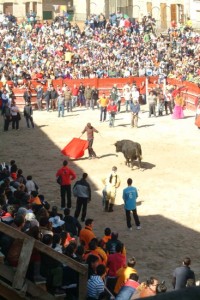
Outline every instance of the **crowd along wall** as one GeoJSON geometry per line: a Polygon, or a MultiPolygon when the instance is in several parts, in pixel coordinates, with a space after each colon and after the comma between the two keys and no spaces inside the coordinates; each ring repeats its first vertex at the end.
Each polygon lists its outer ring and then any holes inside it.
{"type": "MultiPolygon", "coordinates": [[[[119,89],[123,88],[125,84],[130,83],[130,84],[135,83],[141,93],[141,94],[147,92],[156,86],[158,82],[158,76],[153,76],[151,77],[140,77],[118,78],[104,78],[98,79],[100,78],[86,79],[56,79],[51,81],[51,82],[55,88],[60,88],[65,84],[71,88],[76,84],[78,86],[82,83],[86,86],[95,87],[99,89],[100,95],[104,92],[107,95],[109,95],[110,91],[115,83],[119,89]],[[143,88],[141,87],[143,83],[143,88]]],[[[195,84],[191,82],[184,81],[184,82],[171,78],[167,78],[166,83],[170,85],[175,85],[180,88],[180,87],[184,87],[182,94],[185,100],[187,109],[194,110],[196,109],[197,102],[200,95],[200,88],[195,84]]],[[[49,82],[42,84],[38,81],[31,80],[22,83],[26,85],[30,88],[32,95],[32,104],[36,104],[36,88],[40,85],[42,85],[43,89],[46,90],[48,86],[49,82]]],[[[14,98],[18,106],[24,105],[24,101],[23,96],[25,89],[20,87],[14,87],[13,82],[11,81],[7,82],[9,84],[13,87],[14,98]]],[[[0,88],[4,84],[0,82],[0,88]]]]}

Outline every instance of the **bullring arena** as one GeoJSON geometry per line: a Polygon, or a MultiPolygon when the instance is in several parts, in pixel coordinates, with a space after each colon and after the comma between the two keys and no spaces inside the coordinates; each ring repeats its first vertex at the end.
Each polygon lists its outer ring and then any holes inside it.
{"type": "MultiPolygon", "coordinates": [[[[4,132],[1,130],[0,136],[1,144],[1,162],[8,162],[13,158],[26,175],[31,174],[40,187],[40,193],[44,194],[46,199],[50,204],[60,206],[59,187],[56,182],[55,173],[62,164],[64,157],[60,151],[73,137],[79,137],[86,123],[90,122],[101,133],[95,135],[94,148],[99,158],[88,160],[87,150],[85,156],[78,160],[69,160],[69,166],[75,170],[80,179],[82,172],[88,172],[92,190],[92,200],[89,204],[87,216],[94,219],[94,229],[96,236],[102,237],[104,233],[104,227],[110,227],[114,231],[119,233],[119,239],[126,245],[128,257],[135,255],[137,262],[136,268],[142,281],[153,274],[161,280],[165,280],[169,291],[171,287],[171,277],[174,268],[181,263],[182,258],[188,254],[192,260],[192,268],[196,275],[196,279],[200,279],[199,258],[199,237],[200,233],[199,214],[200,199],[199,190],[199,162],[200,132],[194,124],[195,111],[185,110],[185,118],[180,120],[172,120],[171,115],[155,118],[148,118],[148,107],[143,105],[139,117],[139,128],[130,128],[130,113],[125,113],[125,107],[122,105],[122,112],[116,115],[115,128],[109,128],[108,122],[99,123],[99,109],[93,111],[78,107],[74,109],[72,113],[65,112],[65,118],[57,118],[57,112],[34,111],[35,129],[27,130],[24,118],[20,121],[20,130],[4,132]],[[122,190],[126,185],[126,181],[130,176],[133,180],[133,184],[139,189],[138,208],[138,213],[140,217],[142,229],[137,231],[133,226],[133,231],[127,231],[122,199],[122,190]],[[103,187],[101,179],[110,172],[113,165],[118,166],[118,173],[121,179],[121,185],[117,193],[117,202],[112,213],[103,212],[101,202],[101,194],[103,187]],[[128,139],[141,143],[143,152],[142,170],[135,168],[133,170],[125,166],[122,152],[116,155],[114,143],[122,139],[128,139]]],[[[73,215],[75,207],[75,200],[73,197],[72,210],[73,215]]],[[[1,117],[1,128],[3,128],[3,121],[1,117]]]]}

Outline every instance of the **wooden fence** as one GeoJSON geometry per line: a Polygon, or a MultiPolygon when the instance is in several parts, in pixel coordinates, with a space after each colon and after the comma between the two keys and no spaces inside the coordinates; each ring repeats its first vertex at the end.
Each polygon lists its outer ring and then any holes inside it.
{"type": "Polygon", "coordinates": [[[0,294],[7,299],[15,299],[13,300],[22,299],[52,300],[56,298],[53,295],[48,293],[48,292],[26,278],[26,275],[30,260],[33,248],[34,248],[43,253],[68,266],[79,273],[79,293],[78,300],[86,300],[87,285],[88,273],[88,269],[87,265],[81,264],[66,256],[53,250],[52,248],[29,236],[17,230],[10,226],[0,222],[0,232],[1,232],[15,239],[23,240],[23,244],[20,255],[17,268],[15,270],[11,267],[5,265],[1,263],[0,266],[0,294]],[[31,295],[31,298],[30,298],[26,295],[31,295]],[[10,284],[6,283],[9,282],[10,284]]]}

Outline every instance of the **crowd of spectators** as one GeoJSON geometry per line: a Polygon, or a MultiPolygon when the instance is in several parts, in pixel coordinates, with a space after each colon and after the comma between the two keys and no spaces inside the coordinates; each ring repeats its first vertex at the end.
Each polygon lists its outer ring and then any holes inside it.
{"type": "MultiPolygon", "coordinates": [[[[31,175],[25,176],[22,169],[19,169],[15,161],[11,159],[10,164],[1,163],[0,168],[0,221],[40,241],[58,252],[63,254],[77,262],[88,265],[87,300],[102,299],[132,299],[142,298],[160,293],[166,292],[167,288],[164,282],[159,281],[156,277],[152,276],[147,281],[140,283],[138,271],[135,269],[136,261],[135,257],[127,258],[125,243],[119,239],[118,233],[107,227],[102,234],[102,238],[97,238],[93,226],[96,220],[90,219],[86,219],[83,228],[76,217],[70,216],[70,209],[66,208],[60,213],[58,207],[54,206],[51,208],[44,195],[40,193],[40,187],[31,175]]],[[[34,248],[30,260],[26,277],[36,283],[46,283],[47,291],[55,295],[67,294],[68,299],[78,300],[79,274],[66,264],[64,265],[57,260],[45,254],[40,252],[34,248]]],[[[5,232],[0,232],[0,251],[5,256],[4,263],[15,268],[18,266],[22,245],[22,240],[9,237],[5,232]]],[[[194,273],[190,268],[191,261],[190,258],[185,258],[182,266],[175,269],[173,276],[173,288],[178,289],[195,285],[195,277],[194,273]]]]}
{"type": "Polygon", "coordinates": [[[0,17],[0,81],[5,84],[7,80],[13,81],[16,86],[21,82],[25,80],[43,80],[43,82],[58,78],[67,78],[71,79],[84,78],[108,78],[138,76],[159,76],[161,79],[167,77],[199,83],[200,70],[199,65],[199,34],[194,32],[192,28],[191,22],[187,24],[176,24],[174,21],[168,31],[165,35],[156,32],[157,25],[154,19],[150,15],[145,17],[139,23],[136,19],[131,19],[118,12],[117,14],[111,14],[107,21],[102,13],[99,16],[93,15],[85,22],[85,27],[82,32],[77,24],[73,25],[68,21],[66,17],[60,16],[56,17],[52,23],[45,21],[30,22],[30,18],[20,24],[10,21],[6,23],[0,17]]]}

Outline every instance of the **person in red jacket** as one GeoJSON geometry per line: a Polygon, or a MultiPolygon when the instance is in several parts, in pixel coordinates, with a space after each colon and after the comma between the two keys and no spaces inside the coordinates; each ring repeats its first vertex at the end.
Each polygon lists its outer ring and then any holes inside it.
{"type": "Polygon", "coordinates": [[[109,114],[109,127],[114,127],[115,116],[117,112],[117,105],[113,102],[115,101],[111,100],[107,107],[107,111],[109,114]]]}
{"type": "Polygon", "coordinates": [[[76,177],[76,175],[74,171],[68,167],[67,168],[68,163],[65,159],[63,162],[63,167],[58,170],[56,174],[56,177],[60,177],[61,181],[60,182],[61,203],[61,209],[64,209],[65,207],[65,196],[67,193],[67,208],[71,208],[71,181],[75,179],[76,177]]]}
{"type": "Polygon", "coordinates": [[[75,107],[77,104],[78,97],[79,91],[79,89],[76,85],[75,83],[72,89],[72,107],[75,107]]]}

